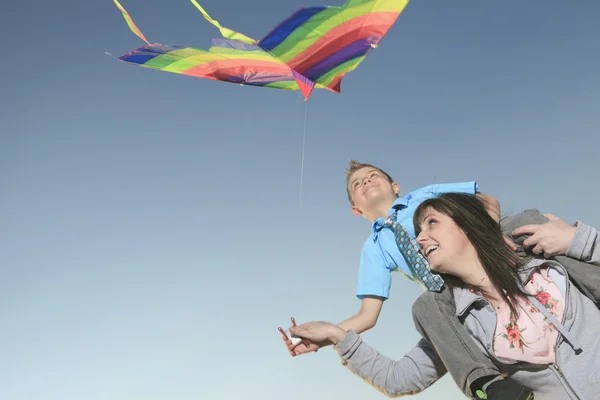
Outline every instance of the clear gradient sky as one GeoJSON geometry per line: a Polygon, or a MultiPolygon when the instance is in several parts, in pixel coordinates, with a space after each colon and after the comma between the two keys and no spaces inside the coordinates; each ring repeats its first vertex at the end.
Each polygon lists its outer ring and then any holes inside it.
{"type": "MultiPolygon", "coordinates": [[[[140,46],[112,1],[9,2],[0,11],[3,48],[0,135],[0,395],[3,400],[189,400],[208,399],[283,400],[377,400],[385,397],[343,368],[331,349],[292,359],[285,350],[276,327],[287,326],[290,318],[339,322],[359,310],[355,292],[360,250],[371,223],[350,213],[345,191],[344,171],[350,158],[374,163],[389,171],[399,182],[403,193],[431,183],[477,180],[482,191],[497,196],[506,215],[531,207],[600,226],[598,170],[600,87],[600,3],[591,0],[463,1],[413,0],[380,45],[359,68],[344,78],[341,95],[318,90],[306,106],[299,93],[234,85],[148,70],[121,63],[103,53],[120,55],[140,46]],[[300,202],[300,167],[305,110],[307,114],[303,191],[300,202]]],[[[206,48],[218,33],[187,0],[125,0],[121,2],[150,41],[206,48]]],[[[396,275],[377,327],[365,335],[367,341],[389,357],[401,358],[418,339],[409,310],[420,289],[396,275]]],[[[301,0],[205,0],[199,2],[222,24],[258,39],[297,8],[309,4],[301,0]]],[[[444,377],[418,399],[462,398],[449,377],[444,377]]]]}

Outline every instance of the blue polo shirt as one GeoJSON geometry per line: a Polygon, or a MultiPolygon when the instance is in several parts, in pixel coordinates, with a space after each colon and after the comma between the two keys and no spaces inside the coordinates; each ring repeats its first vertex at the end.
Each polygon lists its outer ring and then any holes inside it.
{"type": "MultiPolygon", "coordinates": [[[[407,279],[416,283],[426,290],[418,278],[413,276],[397,246],[394,235],[389,227],[381,229],[385,218],[379,218],[372,224],[372,232],[364,244],[361,252],[358,283],[356,294],[359,299],[369,295],[388,298],[391,286],[391,271],[398,271],[407,279]]],[[[405,198],[398,198],[394,203],[388,214],[397,209],[397,221],[401,223],[413,238],[416,237],[412,219],[416,208],[425,200],[446,192],[456,192],[472,194],[478,193],[478,182],[462,182],[460,183],[434,184],[418,189],[410,193],[405,198]]]]}

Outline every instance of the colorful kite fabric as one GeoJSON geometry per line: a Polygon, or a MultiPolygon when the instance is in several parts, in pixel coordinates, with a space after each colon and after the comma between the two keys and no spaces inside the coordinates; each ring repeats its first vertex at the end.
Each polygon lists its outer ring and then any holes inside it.
{"type": "Polygon", "coordinates": [[[309,99],[314,88],[322,88],[339,93],[342,79],[349,72],[355,69],[380,42],[405,8],[409,0],[349,0],[342,6],[319,6],[302,8],[281,23],[262,39],[257,41],[245,35],[222,26],[208,15],[204,9],[194,0],[192,2],[209,22],[219,29],[223,38],[213,39],[208,51],[191,47],[157,44],[150,44],[118,1],[113,0],[122,13],[132,32],[148,44],[119,58],[122,61],[153,69],[202,78],[263,87],[301,91],[305,99],[309,99]]]}

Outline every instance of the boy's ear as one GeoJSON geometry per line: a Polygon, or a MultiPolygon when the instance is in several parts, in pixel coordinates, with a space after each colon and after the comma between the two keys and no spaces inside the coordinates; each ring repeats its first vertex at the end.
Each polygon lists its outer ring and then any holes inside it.
{"type": "Polygon", "coordinates": [[[398,183],[394,182],[392,184],[392,188],[395,194],[398,195],[400,191],[400,187],[398,183]]]}
{"type": "Polygon", "coordinates": [[[358,207],[354,206],[352,206],[351,209],[352,213],[356,216],[362,216],[363,213],[362,212],[358,207]]]}

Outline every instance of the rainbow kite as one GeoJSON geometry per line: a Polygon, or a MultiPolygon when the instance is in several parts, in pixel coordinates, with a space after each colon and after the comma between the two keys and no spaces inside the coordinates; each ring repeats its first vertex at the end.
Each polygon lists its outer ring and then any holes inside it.
{"type": "Polygon", "coordinates": [[[127,12],[117,0],[113,0],[122,13],[131,30],[148,44],[119,58],[122,61],[153,69],[202,78],[256,86],[288,90],[300,90],[307,101],[314,88],[322,88],[339,93],[341,81],[345,74],[355,69],[379,43],[397,19],[410,0],[348,0],[344,6],[318,6],[302,8],[281,23],[262,39],[257,41],[240,33],[221,26],[218,21],[212,19],[195,0],[190,0],[209,22],[219,29],[223,38],[213,39],[208,50],[179,46],[150,43],[135,24],[127,12]]]}

